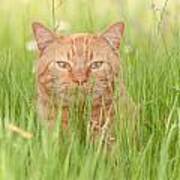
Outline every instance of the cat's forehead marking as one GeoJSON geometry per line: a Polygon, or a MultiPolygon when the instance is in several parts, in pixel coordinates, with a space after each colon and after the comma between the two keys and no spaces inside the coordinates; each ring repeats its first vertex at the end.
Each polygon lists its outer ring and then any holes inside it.
{"type": "Polygon", "coordinates": [[[96,38],[96,36],[92,34],[83,33],[77,34],[76,34],[69,36],[70,42],[70,47],[72,47],[67,50],[67,54],[68,58],[76,57],[81,58],[84,60],[91,60],[93,57],[92,41],[96,38]]]}

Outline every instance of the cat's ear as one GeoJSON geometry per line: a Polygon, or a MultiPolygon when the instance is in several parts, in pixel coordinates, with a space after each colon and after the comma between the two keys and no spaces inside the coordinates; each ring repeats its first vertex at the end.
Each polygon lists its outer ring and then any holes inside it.
{"type": "Polygon", "coordinates": [[[55,35],[52,33],[54,32],[52,32],[41,24],[36,22],[35,21],[32,25],[32,27],[34,34],[37,44],[38,47],[40,51],[43,51],[49,44],[50,43],[54,41],[55,39],[55,35]]]}
{"type": "Polygon", "coordinates": [[[109,27],[107,31],[104,32],[101,36],[106,39],[109,44],[110,44],[112,48],[117,49],[119,48],[122,36],[123,36],[124,28],[125,27],[124,23],[120,22],[115,24],[114,24],[109,27]]]}

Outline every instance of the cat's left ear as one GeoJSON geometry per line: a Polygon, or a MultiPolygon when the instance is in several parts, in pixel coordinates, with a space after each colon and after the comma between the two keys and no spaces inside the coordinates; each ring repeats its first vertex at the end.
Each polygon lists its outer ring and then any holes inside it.
{"type": "Polygon", "coordinates": [[[42,51],[51,43],[55,40],[56,37],[55,37],[54,33],[50,31],[50,30],[40,23],[34,22],[32,25],[33,30],[34,34],[37,44],[39,50],[42,51]]]}
{"type": "Polygon", "coordinates": [[[111,46],[113,48],[117,50],[120,46],[121,39],[123,35],[125,26],[124,23],[120,22],[115,24],[114,24],[109,27],[107,31],[104,32],[101,36],[107,40],[107,41],[111,46]]]}

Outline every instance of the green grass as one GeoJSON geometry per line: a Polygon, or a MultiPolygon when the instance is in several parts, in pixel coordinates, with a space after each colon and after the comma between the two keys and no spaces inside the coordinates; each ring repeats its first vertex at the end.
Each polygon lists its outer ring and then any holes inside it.
{"type": "MultiPolygon", "coordinates": [[[[180,25],[178,21],[178,2],[162,1],[161,3],[163,8],[158,11],[151,8],[151,2],[138,0],[136,5],[132,3],[135,1],[107,1],[106,3],[102,0],[91,1],[81,0],[64,0],[61,6],[58,2],[62,1],[55,1],[55,10],[53,14],[51,1],[46,1],[14,0],[14,2],[2,0],[0,10],[0,131],[0,180],[23,180],[27,179],[40,180],[59,179],[98,180],[151,179],[165,180],[167,179],[176,180],[180,179],[180,58],[180,25]],[[72,125],[70,133],[67,134],[61,131],[59,123],[51,134],[40,124],[36,117],[35,106],[36,95],[35,90],[35,76],[33,69],[36,57],[35,53],[26,49],[26,43],[32,39],[31,23],[34,21],[41,21],[53,28],[55,21],[63,19],[72,26],[65,33],[89,31],[88,32],[102,31],[109,24],[118,20],[123,20],[126,25],[126,31],[122,42],[121,51],[122,60],[124,71],[124,77],[128,91],[135,103],[139,105],[141,109],[137,127],[138,141],[131,141],[132,135],[132,129],[128,126],[123,128],[123,133],[117,128],[116,134],[118,138],[117,143],[113,146],[111,151],[108,151],[99,144],[93,145],[86,140],[81,139],[86,135],[78,130],[76,122],[72,121],[78,118],[78,113],[73,112],[71,117],[72,125]],[[21,136],[10,131],[7,127],[10,124],[14,124],[25,130],[33,133],[34,137],[30,140],[25,139],[21,136]]],[[[121,119],[121,110],[117,109],[116,119],[118,124],[121,119]]]]}

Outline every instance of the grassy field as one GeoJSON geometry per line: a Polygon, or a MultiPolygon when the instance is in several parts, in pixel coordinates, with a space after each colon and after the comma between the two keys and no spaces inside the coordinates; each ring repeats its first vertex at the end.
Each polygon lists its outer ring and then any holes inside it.
{"type": "MultiPolygon", "coordinates": [[[[180,25],[179,16],[180,3],[175,0],[144,1],[140,0],[135,1],[131,0],[91,0],[50,0],[39,1],[31,0],[1,0],[0,13],[0,180],[24,180],[28,179],[37,180],[63,179],[80,180],[128,180],[133,179],[142,180],[180,180],[180,175],[180,25]],[[108,25],[117,21],[125,21],[126,27],[123,42],[120,50],[124,69],[124,77],[128,91],[135,103],[140,105],[141,112],[138,122],[138,141],[131,141],[132,134],[130,127],[124,127],[123,133],[117,132],[118,142],[113,146],[111,151],[107,151],[99,144],[93,146],[87,141],[82,141],[83,132],[74,126],[72,133],[68,136],[62,132],[58,125],[52,134],[48,134],[46,129],[42,127],[36,117],[35,108],[35,98],[36,100],[34,66],[36,59],[36,53],[32,51],[31,42],[33,38],[31,27],[32,21],[40,21],[48,26],[64,33],[82,32],[86,31],[90,32],[103,31],[108,25]],[[22,134],[13,133],[10,127],[11,123],[33,134],[32,139],[23,138],[22,134]]],[[[118,115],[122,113],[118,110],[116,120],[121,121],[118,115]]],[[[79,115],[74,114],[73,119],[79,115]]]]}

